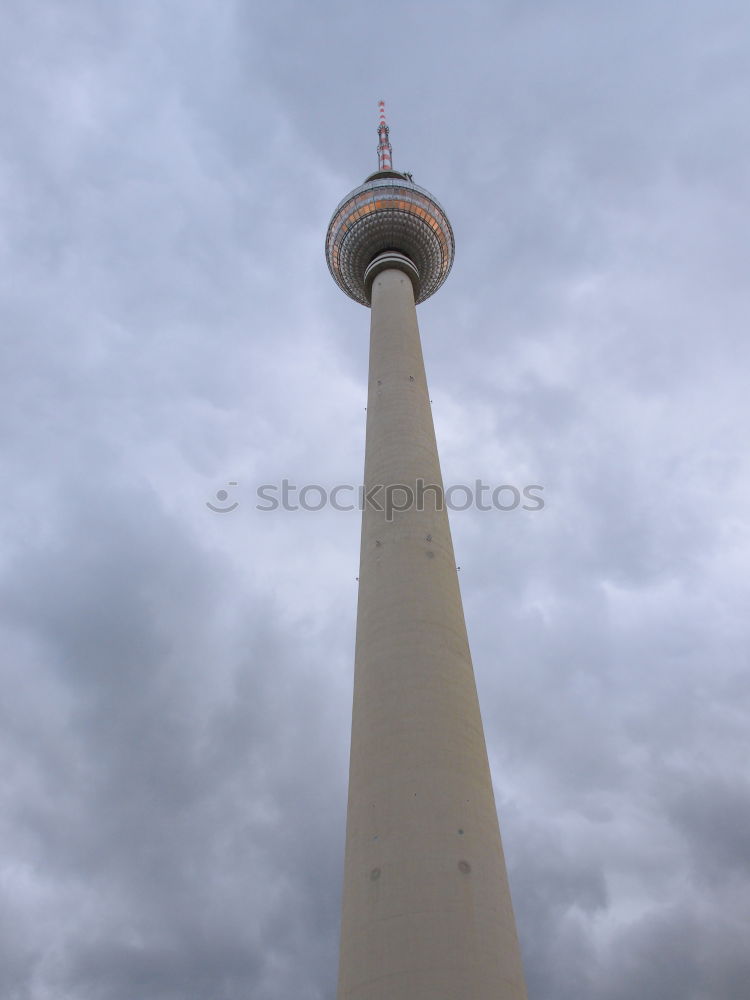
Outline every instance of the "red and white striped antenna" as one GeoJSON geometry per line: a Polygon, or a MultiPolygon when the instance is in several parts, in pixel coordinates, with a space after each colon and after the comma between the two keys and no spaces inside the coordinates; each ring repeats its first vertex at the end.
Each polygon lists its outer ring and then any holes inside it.
{"type": "Polygon", "coordinates": [[[378,156],[378,168],[380,171],[392,169],[392,148],[389,139],[389,127],[386,122],[384,100],[378,101],[379,115],[378,134],[379,142],[377,150],[378,156]]]}

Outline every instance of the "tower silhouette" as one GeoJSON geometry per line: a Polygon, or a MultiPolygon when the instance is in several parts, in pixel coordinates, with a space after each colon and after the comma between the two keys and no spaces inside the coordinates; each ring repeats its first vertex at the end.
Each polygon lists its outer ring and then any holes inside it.
{"type": "Polygon", "coordinates": [[[326,257],[333,279],[348,296],[372,309],[364,487],[338,1000],[525,1000],[526,992],[449,526],[415,308],[441,286],[453,265],[454,237],[447,216],[434,197],[405,174],[392,169],[389,130],[380,101],[378,169],[338,205],[327,230],[326,257]]]}

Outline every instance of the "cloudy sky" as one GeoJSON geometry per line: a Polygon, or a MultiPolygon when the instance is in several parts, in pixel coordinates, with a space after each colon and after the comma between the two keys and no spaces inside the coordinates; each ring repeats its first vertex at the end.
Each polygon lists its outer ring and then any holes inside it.
{"type": "Polygon", "coordinates": [[[377,99],[387,100],[395,162],[442,201],[456,230],[457,260],[446,286],[419,310],[445,483],[543,484],[544,511],[456,511],[451,520],[531,1000],[747,1000],[750,977],[750,782],[748,346],[750,10],[744,0],[397,2],[213,0],[4,0],[0,14],[0,283],[2,467],[0,777],[0,997],[13,1000],[330,1000],[335,992],[358,564],[359,513],[256,510],[259,484],[359,483],[363,465],[368,312],[340,294],[325,269],[322,240],[334,205],[375,167],[377,99]]]}

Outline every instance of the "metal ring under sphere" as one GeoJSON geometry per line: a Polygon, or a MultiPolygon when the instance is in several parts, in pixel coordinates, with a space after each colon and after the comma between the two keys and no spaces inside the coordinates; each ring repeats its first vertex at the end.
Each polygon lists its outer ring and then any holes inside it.
{"type": "Polygon", "coordinates": [[[394,268],[403,272],[409,277],[415,290],[419,287],[419,272],[409,257],[397,251],[384,251],[375,257],[365,270],[364,278],[365,288],[369,299],[371,299],[374,278],[380,273],[385,270],[394,268]]]}
{"type": "Polygon", "coordinates": [[[328,228],[326,239],[326,257],[329,269],[338,286],[354,300],[366,305],[370,303],[369,287],[364,274],[375,257],[385,251],[394,251],[406,255],[415,266],[418,278],[411,276],[415,289],[415,302],[422,302],[438,289],[449,273],[454,258],[454,239],[451,226],[443,209],[430,193],[396,171],[382,171],[372,175],[341,202],[334,213],[328,228]]]}

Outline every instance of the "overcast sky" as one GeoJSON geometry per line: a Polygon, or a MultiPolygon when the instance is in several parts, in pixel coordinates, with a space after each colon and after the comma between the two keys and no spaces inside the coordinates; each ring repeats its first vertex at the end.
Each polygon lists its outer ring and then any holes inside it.
{"type": "Polygon", "coordinates": [[[750,977],[749,401],[750,9],[744,0],[406,2],[187,0],[5,0],[0,11],[0,235],[1,419],[0,998],[13,1000],[332,1000],[336,978],[359,546],[359,513],[256,510],[260,484],[359,483],[364,457],[368,312],[338,291],[324,266],[323,235],[335,204],[376,167],[377,99],[387,100],[395,167],[408,170],[444,204],[456,232],[456,264],[443,289],[418,309],[445,483],[543,485],[545,509],[452,513],[454,540],[531,1000],[747,1000],[750,977]]]}

